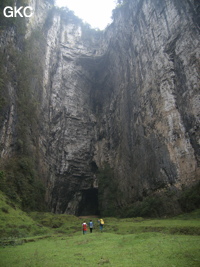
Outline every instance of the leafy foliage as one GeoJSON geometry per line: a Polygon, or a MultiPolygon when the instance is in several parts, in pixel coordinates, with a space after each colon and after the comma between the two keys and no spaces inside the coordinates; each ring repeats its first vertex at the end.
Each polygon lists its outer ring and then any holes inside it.
{"type": "MultiPolygon", "coordinates": [[[[8,85],[9,78],[7,72],[6,72],[4,67],[3,64],[0,64],[0,128],[4,120],[5,116],[6,113],[9,107],[9,97],[7,83],[8,85]]],[[[0,62],[4,62],[4,58],[5,58],[4,54],[0,52],[0,62]]]]}
{"type": "Polygon", "coordinates": [[[115,2],[116,6],[114,10],[112,12],[112,18],[113,20],[120,10],[122,10],[127,7],[128,0],[116,0],[115,2]]]}
{"type": "Polygon", "coordinates": [[[184,188],[180,190],[173,191],[169,189],[164,191],[160,194],[154,194],[143,199],[143,201],[139,201],[126,206],[124,209],[121,209],[121,217],[139,217],[137,216],[146,217],[161,217],[168,212],[168,215],[173,215],[173,211],[176,214],[182,212],[190,212],[200,207],[200,184],[199,182],[191,187],[184,188]],[[179,209],[176,211],[175,205],[179,209]],[[164,214],[163,212],[164,209],[164,214]]]}
{"type": "Polygon", "coordinates": [[[161,199],[155,196],[150,196],[146,198],[141,202],[139,202],[129,205],[122,210],[121,211],[121,216],[124,217],[157,217],[159,216],[158,212],[158,208],[162,203],[161,199]]]}
{"type": "Polygon", "coordinates": [[[2,168],[5,170],[0,172],[0,190],[4,192],[8,197],[17,203],[25,210],[42,210],[45,208],[44,203],[44,196],[45,192],[44,187],[37,175],[34,164],[32,158],[24,157],[18,157],[12,158],[8,161],[8,159],[2,168]]]}
{"type": "Polygon", "coordinates": [[[100,214],[103,216],[116,216],[118,213],[117,209],[118,203],[118,198],[120,197],[121,193],[116,179],[115,178],[113,169],[112,169],[108,163],[105,163],[103,167],[104,168],[99,169],[97,174],[98,180],[98,185],[99,183],[98,190],[99,206],[100,214]]]}
{"type": "Polygon", "coordinates": [[[127,1],[125,0],[115,0],[116,5],[121,5],[125,3],[127,1]]]}
{"type": "Polygon", "coordinates": [[[183,211],[185,212],[189,212],[197,208],[200,208],[200,182],[198,182],[197,185],[194,186],[190,188],[183,189],[183,190],[179,198],[179,202],[181,206],[183,211]]]}
{"type": "MultiPolygon", "coordinates": [[[[2,127],[4,121],[8,120],[10,112],[10,102],[14,103],[15,120],[12,129],[13,140],[12,147],[15,152],[0,161],[0,189],[13,200],[20,204],[24,210],[43,210],[45,207],[44,201],[45,191],[44,186],[42,183],[42,174],[39,167],[39,150],[38,131],[40,125],[39,118],[40,111],[39,106],[41,99],[43,70],[42,72],[42,57],[44,50],[45,39],[41,30],[35,29],[28,39],[21,38],[20,43],[20,49],[15,46],[9,45],[0,53],[1,60],[0,65],[0,127],[2,127]],[[10,90],[12,87],[12,93],[10,90]]],[[[22,26],[25,26],[25,21],[21,20],[22,26]]],[[[19,30],[21,26],[18,23],[17,28],[19,30]]]]}
{"type": "Polygon", "coordinates": [[[24,35],[26,31],[26,27],[25,20],[24,18],[19,16],[15,17],[5,17],[3,13],[4,8],[7,6],[9,6],[14,7],[15,3],[17,7],[24,6],[22,7],[28,6],[28,4],[26,0],[18,0],[17,2],[14,0],[1,0],[0,5],[0,29],[6,29],[7,27],[11,27],[15,28],[15,30],[18,36],[17,37],[21,36],[19,35],[24,35]]]}

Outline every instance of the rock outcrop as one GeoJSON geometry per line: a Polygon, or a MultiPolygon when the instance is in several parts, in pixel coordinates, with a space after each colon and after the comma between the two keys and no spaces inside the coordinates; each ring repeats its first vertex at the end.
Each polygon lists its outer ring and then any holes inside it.
{"type": "MultiPolygon", "coordinates": [[[[199,19],[198,15],[199,5],[196,1],[167,0],[157,1],[141,0],[131,1],[127,0],[121,7],[115,9],[113,15],[114,21],[103,33],[90,29],[68,11],[59,11],[46,3],[44,20],[34,19],[27,21],[27,40],[35,29],[39,28],[45,35],[45,43],[40,64],[43,70],[41,87],[37,91],[39,95],[39,127],[36,132],[37,142],[32,142],[32,147],[37,147],[39,163],[46,189],[46,200],[52,211],[58,213],[66,213],[79,215],[94,214],[107,209],[111,201],[113,209],[121,209],[156,193],[163,194],[167,190],[178,191],[191,186],[200,180],[200,137],[199,124],[200,120],[199,69],[200,64],[199,57],[200,50],[199,19]],[[100,178],[107,175],[107,181],[104,185],[100,178]],[[101,193],[98,200],[98,189],[101,193]],[[111,194],[116,196],[110,198],[111,194]]],[[[9,106],[9,116],[7,116],[1,129],[1,157],[12,155],[14,139],[12,130],[17,123],[14,99],[9,106]]],[[[3,34],[2,40],[5,44],[9,42],[14,43],[13,32],[9,30],[6,39],[3,34]]],[[[38,11],[42,1],[33,1],[38,11]]],[[[10,100],[15,88],[9,85],[10,100]]],[[[181,211],[177,201],[175,213],[181,211]]],[[[163,213],[171,212],[164,206],[163,213]]],[[[36,88],[32,84],[32,91],[36,88]]]]}
{"type": "Polygon", "coordinates": [[[97,140],[95,157],[98,167],[104,160],[108,161],[113,168],[123,196],[119,201],[119,205],[123,206],[128,203],[140,200],[156,191],[172,187],[180,188],[184,185],[188,186],[200,178],[199,169],[199,116],[200,112],[199,97],[199,54],[200,50],[199,41],[199,21],[195,4],[191,1],[126,1],[127,3],[120,10],[116,10],[114,22],[106,32],[107,36],[111,36],[105,64],[106,68],[99,74],[104,94],[102,111],[99,122],[99,129],[102,129],[101,140],[97,140]]]}

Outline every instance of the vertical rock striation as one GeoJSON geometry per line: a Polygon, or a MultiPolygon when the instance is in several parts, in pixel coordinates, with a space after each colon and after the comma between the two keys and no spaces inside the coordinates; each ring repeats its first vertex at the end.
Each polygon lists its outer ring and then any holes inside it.
{"type": "Polygon", "coordinates": [[[52,211],[59,213],[64,213],[78,214],[90,211],[94,214],[98,212],[96,180],[93,170],[93,166],[92,162],[93,158],[95,137],[94,127],[96,120],[91,110],[90,105],[91,101],[90,96],[93,82],[90,72],[78,61],[92,58],[98,48],[98,42],[101,34],[95,31],[91,35],[89,29],[70,13],[62,15],[56,11],[52,20],[52,24],[47,33],[47,47],[45,59],[45,72],[43,104],[43,111],[46,128],[42,136],[45,144],[48,164],[50,162],[50,171],[53,175],[51,180],[48,181],[50,190],[49,195],[49,202],[51,202],[52,211]]]}
{"type": "Polygon", "coordinates": [[[123,7],[115,11],[114,22],[107,30],[106,34],[110,41],[105,64],[105,68],[100,74],[99,82],[103,78],[102,89],[104,95],[102,111],[99,122],[99,139],[96,144],[96,159],[98,167],[104,161],[108,161],[114,169],[116,178],[123,196],[120,200],[122,206],[141,199],[153,192],[174,186],[179,189],[184,185],[188,186],[199,179],[199,152],[199,110],[199,63],[200,43],[197,4],[192,1],[162,1],[126,1],[123,7]]]}
{"type": "MultiPolygon", "coordinates": [[[[55,9],[46,1],[46,12],[43,20],[34,18],[27,22],[27,39],[38,26],[45,34],[45,53],[41,55],[43,72],[40,94],[38,141],[36,146],[39,150],[40,166],[45,177],[46,199],[53,212],[82,215],[99,213],[98,203],[102,210],[106,210],[109,202],[108,197],[110,193],[115,194],[113,208],[120,209],[156,193],[163,194],[167,189],[172,189],[176,192],[197,182],[200,178],[199,168],[200,164],[200,134],[199,127],[200,101],[199,88],[200,44],[198,6],[197,1],[165,0],[156,1],[144,0],[127,1],[120,7],[115,9],[113,14],[114,22],[103,32],[91,30],[70,12],[55,9]],[[107,177],[107,187],[102,192],[98,202],[98,178],[97,171],[101,172],[106,163],[113,175],[107,177]],[[109,190],[109,186],[116,189],[114,193],[109,190]]],[[[13,146],[12,129],[16,124],[14,101],[11,100],[8,114],[1,129],[1,157],[13,152],[9,151],[13,146]]],[[[37,14],[44,10],[43,1],[32,1],[37,14]]],[[[2,35],[2,41],[14,43],[12,30],[6,37],[2,35]]],[[[10,99],[14,99],[14,88],[8,85],[10,99]]],[[[170,212],[169,207],[163,206],[163,213],[170,212]]],[[[180,208],[177,203],[176,213],[180,208]]]]}

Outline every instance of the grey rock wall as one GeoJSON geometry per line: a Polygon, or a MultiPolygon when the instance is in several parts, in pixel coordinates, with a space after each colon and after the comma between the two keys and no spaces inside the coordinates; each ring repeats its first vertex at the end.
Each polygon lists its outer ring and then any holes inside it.
{"type": "Polygon", "coordinates": [[[103,138],[96,143],[96,153],[95,158],[99,165],[106,159],[114,169],[116,178],[123,193],[121,201],[122,206],[133,201],[141,200],[153,192],[174,186],[180,189],[184,185],[190,185],[200,178],[199,171],[199,107],[199,54],[200,50],[199,37],[199,23],[197,7],[198,3],[191,1],[150,1],[127,1],[123,8],[116,11],[114,22],[107,31],[107,36],[111,36],[106,65],[110,66],[100,75],[105,77],[103,86],[107,96],[104,102],[102,115],[99,121],[99,130],[105,124],[103,138]]]}
{"type": "Polygon", "coordinates": [[[90,203],[90,198],[84,206],[89,209],[91,213],[98,213],[96,183],[96,177],[94,173],[92,163],[93,159],[95,136],[95,129],[96,119],[91,109],[91,103],[90,94],[93,82],[90,71],[85,68],[80,62],[92,58],[98,48],[98,42],[101,34],[94,31],[94,35],[88,35],[88,29],[78,22],[74,21],[74,16],[69,17],[67,21],[58,13],[54,13],[53,22],[47,34],[47,48],[45,58],[45,66],[43,105],[44,120],[46,127],[41,137],[46,148],[45,154],[49,165],[52,178],[48,180],[48,198],[53,212],[60,213],[78,214],[81,213],[80,208],[81,203],[91,195],[94,203],[90,203]],[[89,193],[85,193],[89,190],[89,193]]]}
{"type": "MultiPolygon", "coordinates": [[[[120,192],[116,204],[116,209],[144,199],[148,195],[170,188],[180,189],[184,186],[190,186],[200,179],[199,167],[200,155],[200,144],[199,117],[200,111],[199,78],[200,54],[199,15],[199,5],[196,1],[166,0],[153,1],[147,0],[128,1],[114,12],[114,21],[103,33],[89,29],[69,12],[66,14],[56,10],[46,14],[43,21],[37,15],[34,20],[27,21],[27,39],[35,27],[43,28],[46,45],[42,61],[44,73],[40,95],[40,129],[38,138],[41,165],[45,178],[46,200],[53,212],[81,215],[98,214],[98,180],[97,171],[102,169],[106,161],[113,170],[115,183],[120,192]]],[[[12,136],[11,125],[15,124],[14,119],[15,112],[11,105],[10,112],[1,129],[1,156],[9,154],[12,136]]],[[[38,15],[44,8],[43,1],[32,1],[38,15]]],[[[107,208],[106,191],[100,207],[107,208]]],[[[12,33],[7,38],[12,41],[12,33]]],[[[11,96],[13,91],[10,87],[11,96]]]]}

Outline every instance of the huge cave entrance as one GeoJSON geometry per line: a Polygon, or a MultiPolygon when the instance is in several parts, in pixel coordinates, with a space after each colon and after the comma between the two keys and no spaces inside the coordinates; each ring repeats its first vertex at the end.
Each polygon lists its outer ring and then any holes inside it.
{"type": "Polygon", "coordinates": [[[79,205],[78,214],[78,216],[98,215],[99,215],[98,202],[98,189],[96,188],[89,188],[91,189],[82,190],[82,199],[79,205]]]}

